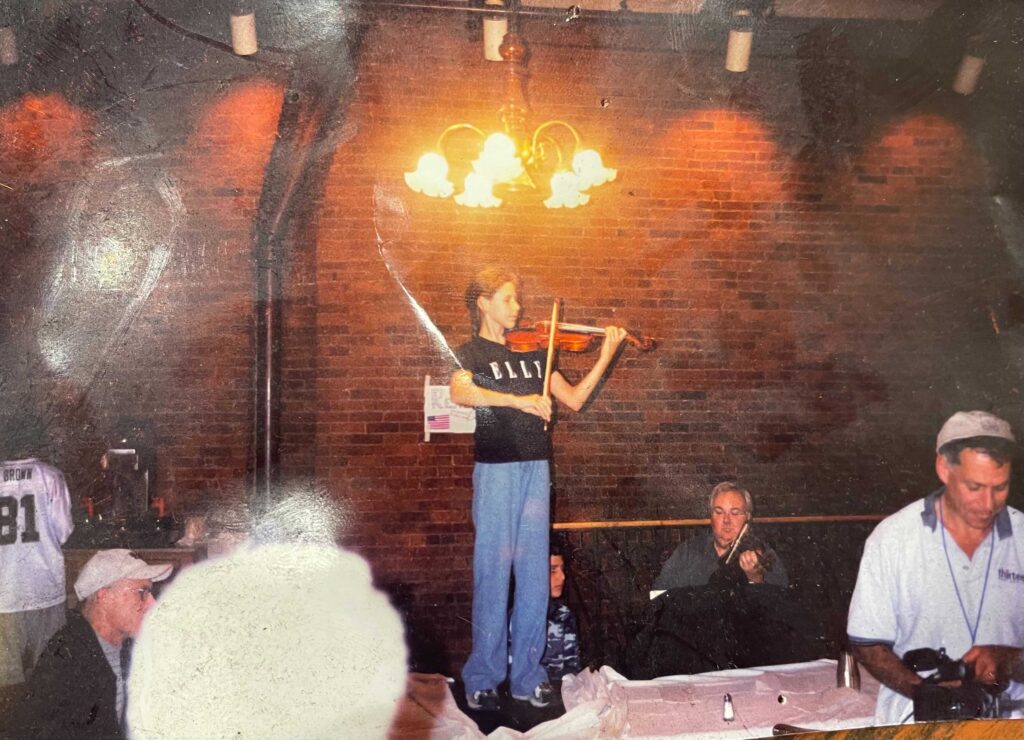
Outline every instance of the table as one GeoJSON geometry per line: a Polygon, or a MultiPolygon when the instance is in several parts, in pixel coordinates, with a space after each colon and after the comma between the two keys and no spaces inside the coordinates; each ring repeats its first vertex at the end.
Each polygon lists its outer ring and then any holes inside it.
{"type": "Polygon", "coordinates": [[[865,670],[861,670],[861,691],[836,687],[836,661],[824,659],[805,663],[711,672],[702,674],[664,677],[647,681],[630,681],[607,666],[596,672],[585,672],[566,680],[561,690],[567,712],[585,707],[602,719],[601,736],[633,738],[698,737],[704,739],[725,740],[771,736],[774,725],[781,723],[812,729],[835,730],[873,725],[875,704],[879,685],[865,670]],[[730,722],[723,718],[723,699],[726,693],[731,697],[734,717],[730,722]]]}

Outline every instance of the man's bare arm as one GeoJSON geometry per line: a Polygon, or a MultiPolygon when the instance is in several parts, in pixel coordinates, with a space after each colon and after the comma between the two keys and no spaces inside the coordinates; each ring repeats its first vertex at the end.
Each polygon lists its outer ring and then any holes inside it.
{"type": "Polygon", "coordinates": [[[852,649],[856,659],[865,666],[872,676],[891,689],[911,699],[915,685],[922,683],[922,679],[915,673],[906,667],[891,649],[885,645],[853,645],[852,649]]]}

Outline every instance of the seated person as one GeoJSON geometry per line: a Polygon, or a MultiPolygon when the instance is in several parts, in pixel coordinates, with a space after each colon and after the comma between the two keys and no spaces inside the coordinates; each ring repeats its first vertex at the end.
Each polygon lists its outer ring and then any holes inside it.
{"type": "Polygon", "coordinates": [[[144,617],[154,603],[152,592],[153,582],[165,579],[171,574],[172,565],[149,565],[123,549],[100,550],[87,561],[75,583],[75,592],[82,602],[81,611],[69,611],[66,624],[50,639],[26,687],[25,697],[15,708],[8,730],[16,737],[47,738],[121,738],[126,702],[127,661],[130,638],[136,638],[144,617]]]}
{"type": "MultiPolygon", "coordinates": [[[[733,482],[727,481],[714,486],[709,498],[711,530],[708,534],[690,538],[677,547],[663,567],[653,586],[655,590],[705,586],[720,569],[744,526],[752,521],[753,502],[750,493],[733,482]]],[[[737,564],[747,583],[756,584],[765,583],[782,587],[788,587],[788,577],[784,564],[771,548],[748,535],[738,544],[731,563],[737,564]]]]}
{"type": "Polygon", "coordinates": [[[552,538],[550,553],[550,598],[547,616],[547,633],[546,648],[540,664],[547,672],[549,682],[554,683],[560,682],[566,675],[574,675],[581,670],[578,639],[578,629],[575,616],[563,599],[566,579],[566,558],[561,544],[552,538]]]}
{"type": "Polygon", "coordinates": [[[772,548],[743,528],[751,521],[752,501],[749,493],[732,481],[717,484],[709,496],[711,532],[690,538],[674,551],[654,583],[654,589],[665,591],[648,605],[640,629],[628,653],[625,675],[633,679],[803,661],[819,656],[814,643],[821,640],[820,627],[793,600],[788,589],[788,577],[784,564],[772,548]]]}

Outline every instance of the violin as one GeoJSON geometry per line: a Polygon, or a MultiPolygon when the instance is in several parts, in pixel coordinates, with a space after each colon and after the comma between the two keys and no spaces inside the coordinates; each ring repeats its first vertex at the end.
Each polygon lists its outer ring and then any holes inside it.
{"type": "Polygon", "coordinates": [[[720,561],[720,566],[729,566],[736,559],[737,564],[739,554],[749,550],[754,551],[762,568],[768,571],[772,570],[775,561],[770,555],[766,555],[769,551],[767,545],[751,531],[751,526],[749,521],[744,524],[729,550],[720,561]],[[746,539],[741,550],[740,545],[746,535],[746,539]]]}
{"type": "MultiPolygon", "coordinates": [[[[597,339],[605,334],[604,328],[557,322],[554,337],[556,348],[570,352],[582,352],[591,349],[595,344],[597,339]]],[[[548,348],[551,335],[551,321],[537,321],[530,327],[517,329],[507,332],[504,336],[507,348],[515,352],[528,352],[548,348]]],[[[656,347],[656,341],[650,337],[627,332],[626,341],[642,351],[650,351],[656,347]]]]}
{"type": "Polygon", "coordinates": [[[708,581],[708,587],[734,589],[748,582],[746,575],[739,566],[739,555],[746,551],[754,551],[757,555],[759,564],[766,571],[772,571],[774,564],[774,557],[772,551],[767,547],[766,543],[750,531],[749,521],[743,527],[727,552],[720,557],[717,570],[713,572],[708,581]]]}

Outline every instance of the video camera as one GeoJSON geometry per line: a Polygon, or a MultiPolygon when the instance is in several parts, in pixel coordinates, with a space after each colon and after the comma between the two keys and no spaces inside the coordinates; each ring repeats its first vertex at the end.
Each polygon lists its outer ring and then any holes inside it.
{"type": "Polygon", "coordinates": [[[909,651],[903,655],[903,664],[915,673],[935,671],[913,690],[914,721],[938,721],[997,717],[999,713],[999,701],[983,686],[975,682],[973,666],[961,660],[952,660],[943,649],[922,648],[909,651]],[[939,684],[960,681],[960,686],[944,686],[939,684]]]}

